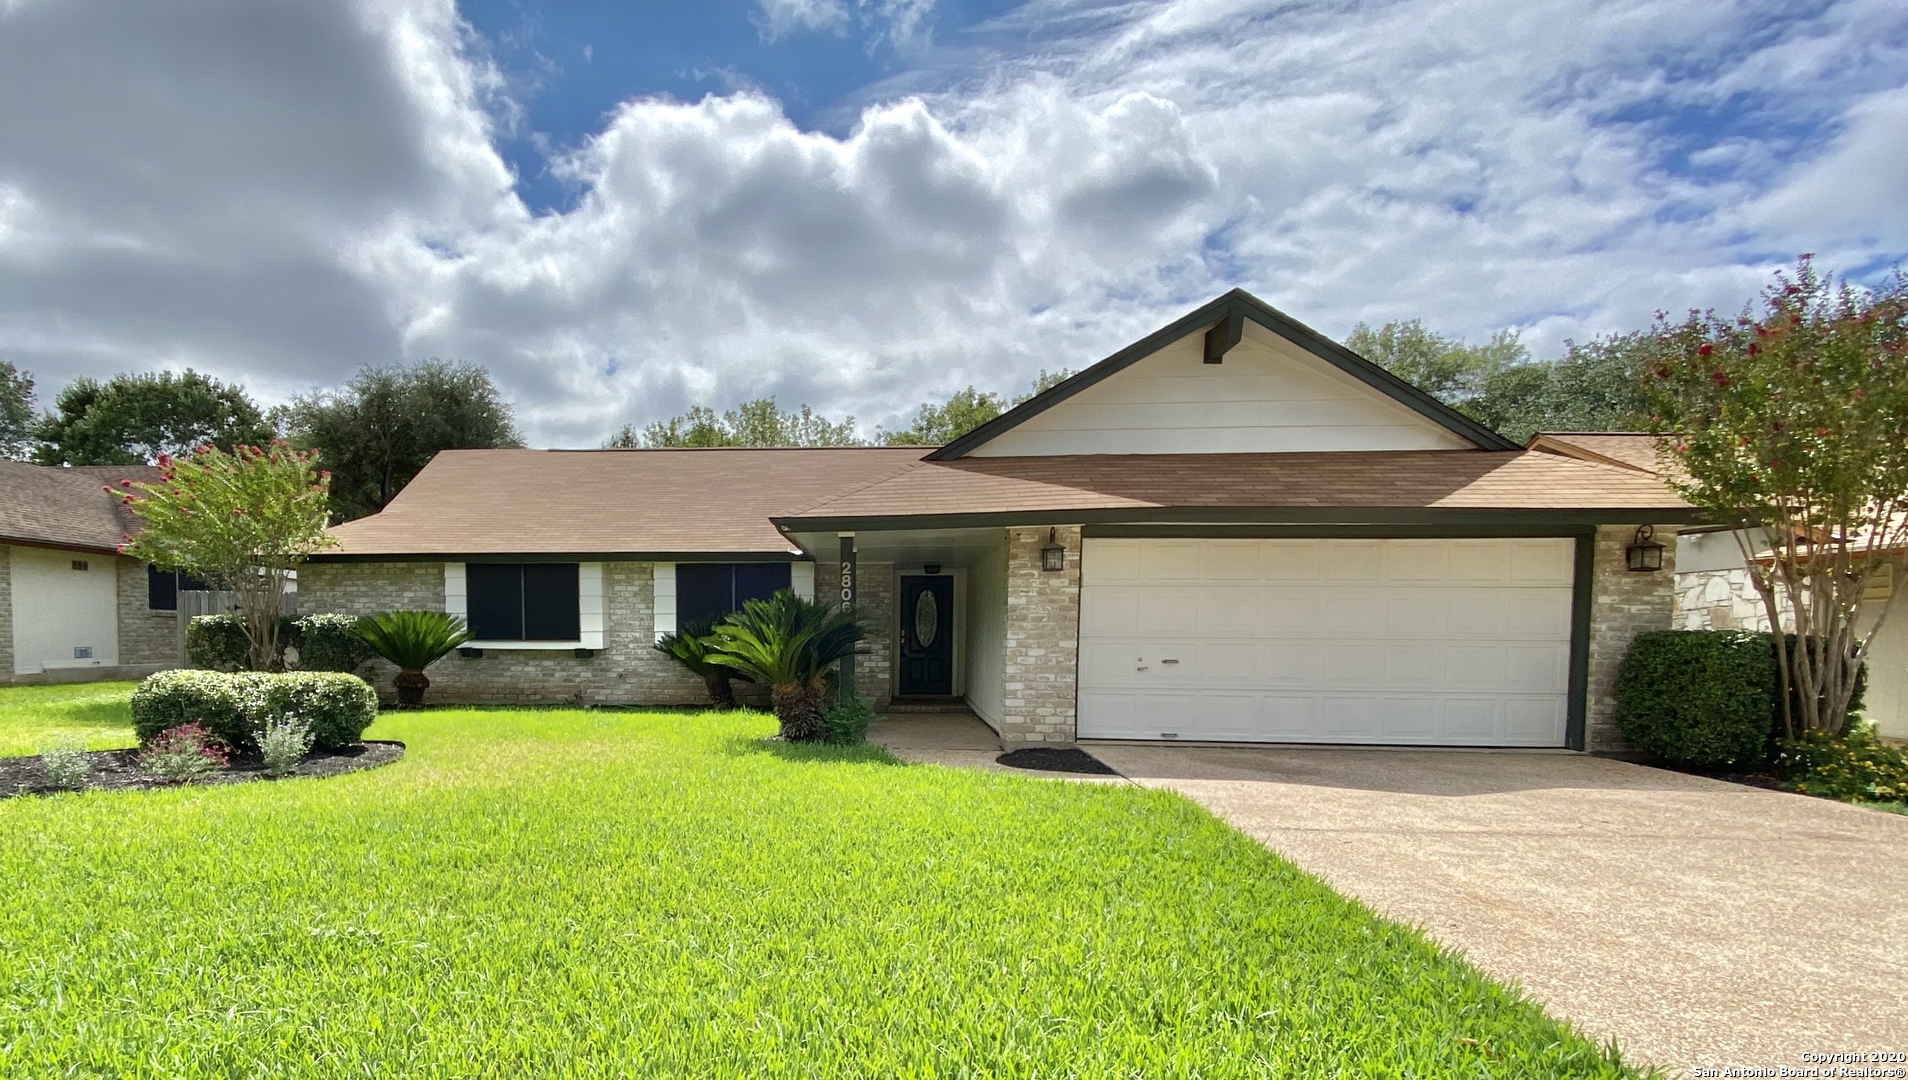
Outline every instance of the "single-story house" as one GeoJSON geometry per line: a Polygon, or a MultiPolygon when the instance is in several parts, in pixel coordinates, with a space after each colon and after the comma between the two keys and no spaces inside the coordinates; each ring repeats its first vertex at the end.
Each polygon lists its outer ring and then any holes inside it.
{"type": "Polygon", "coordinates": [[[873,629],[854,681],[875,702],[965,703],[1011,745],[1100,739],[1622,749],[1610,710],[1613,672],[1633,634],[1671,624],[1676,531],[1696,514],[1651,472],[1527,450],[1237,289],[1214,300],[942,448],[445,451],[381,513],[336,527],[339,544],[302,568],[301,607],[306,612],[430,608],[466,615],[477,640],[430,669],[436,701],[698,702],[704,688],[651,647],[658,635],[781,587],[854,605],[873,629]],[[1640,525],[1653,526],[1663,571],[1625,569],[1640,525]]]}
{"type": "MultiPolygon", "coordinates": [[[[1747,536],[1736,530],[1700,527],[1683,531],[1678,540],[1673,626],[1682,629],[1741,629],[1765,631],[1770,627],[1765,607],[1745,567],[1744,540],[1751,552],[1764,553],[1770,548],[1770,538],[1759,531],[1747,536]]],[[[1868,684],[1864,713],[1885,737],[1908,740],[1908,610],[1898,605],[1876,637],[1868,658],[1868,684]]],[[[1653,436],[1631,433],[1552,432],[1535,435],[1528,445],[1533,449],[1655,474],[1661,471],[1653,436]]],[[[1872,620],[1898,585],[1894,566],[1888,566],[1868,590],[1862,618],[1872,620]]]]}
{"type": "Polygon", "coordinates": [[[124,480],[156,481],[158,469],[144,466],[54,467],[0,460],[0,608],[0,679],[12,683],[61,682],[140,677],[179,663],[180,641],[176,616],[178,576],[116,553],[120,544],[138,524],[118,499],[101,489],[124,480]]]}

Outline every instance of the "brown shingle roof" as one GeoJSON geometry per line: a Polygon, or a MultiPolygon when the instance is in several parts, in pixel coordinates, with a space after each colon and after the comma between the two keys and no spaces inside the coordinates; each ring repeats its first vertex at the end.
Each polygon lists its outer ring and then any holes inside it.
{"type": "Polygon", "coordinates": [[[1542,452],[1432,451],[1147,455],[1092,455],[967,459],[922,463],[791,516],[800,519],[857,519],[915,515],[944,515],[1047,511],[1183,508],[1427,508],[1549,510],[1647,509],[1681,513],[1690,508],[1652,475],[1542,452]]]}
{"type": "Polygon", "coordinates": [[[102,491],[102,486],[117,485],[122,480],[149,482],[158,480],[159,469],[149,466],[52,467],[13,461],[0,461],[0,541],[99,551],[114,551],[127,534],[137,530],[137,520],[118,500],[102,491]]]}
{"type": "Polygon", "coordinates": [[[381,513],[333,528],[342,545],[319,556],[699,553],[776,554],[794,550],[770,520],[887,476],[919,460],[926,448],[596,450],[453,450],[440,453],[381,513]]]}
{"type": "Polygon", "coordinates": [[[1539,432],[1527,444],[1530,449],[1611,464],[1652,473],[1659,472],[1659,462],[1656,450],[1657,437],[1648,434],[1616,432],[1539,432]]]}

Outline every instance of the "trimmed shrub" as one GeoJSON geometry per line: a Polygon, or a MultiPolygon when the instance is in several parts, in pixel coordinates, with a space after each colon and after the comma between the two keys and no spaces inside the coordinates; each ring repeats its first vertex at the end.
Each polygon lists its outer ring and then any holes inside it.
{"type": "Polygon", "coordinates": [[[142,744],[146,744],[166,730],[186,724],[199,724],[234,748],[250,747],[253,725],[246,722],[244,703],[234,675],[215,671],[180,669],[159,672],[145,679],[134,692],[131,703],[134,732],[142,744]]]}
{"type": "Polygon", "coordinates": [[[1771,724],[1780,697],[1770,635],[1737,631],[1656,631],[1637,635],[1620,667],[1615,686],[1617,725],[1634,746],[1664,762],[1708,768],[1755,768],[1768,760],[1771,724]]]}
{"type": "Polygon", "coordinates": [[[241,622],[236,615],[228,614],[193,616],[186,629],[186,649],[189,660],[197,668],[219,671],[241,670],[246,666],[249,644],[241,622]]]}
{"type": "Polygon", "coordinates": [[[1868,728],[1856,728],[1840,740],[1812,730],[1793,740],[1783,740],[1776,758],[1777,769],[1799,792],[1845,801],[1908,802],[1908,757],[1900,748],[1880,743],[1868,728]]]}
{"type": "MultiPolygon", "coordinates": [[[[186,628],[186,646],[188,659],[196,668],[219,671],[248,671],[250,645],[240,617],[234,613],[194,616],[186,628]]],[[[283,650],[290,645],[302,648],[299,625],[301,621],[284,616],[279,625],[280,666],[283,667],[283,650]]]]}
{"type": "Polygon", "coordinates": [[[355,672],[376,653],[355,631],[359,617],[342,614],[316,614],[298,618],[294,623],[296,648],[299,656],[298,669],[308,671],[355,672]]]}
{"type": "Polygon", "coordinates": [[[824,722],[827,742],[842,745],[857,745],[865,741],[865,734],[875,715],[869,702],[857,695],[851,695],[848,699],[830,706],[824,713],[824,722]]]}
{"type": "MultiPolygon", "coordinates": [[[[308,723],[316,748],[330,750],[356,744],[379,713],[376,692],[366,681],[352,674],[336,672],[298,672],[279,675],[256,673],[236,675],[251,731],[255,731],[271,719],[294,715],[308,723]]],[[[248,734],[248,744],[254,741],[248,734]]]]}
{"type": "Polygon", "coordinates": [[[308,723],[317,748],[335,749],[356,743],[377,715],[377,697],[367,682],[353,675],[338,672],[234,673],[176,669],[149,676],[133,694],[132,709],[135,734],[145,743],[170,727],[197,722],[234,749],[257,749],[256,732],[273,720],[294,715],[308,723]]]}

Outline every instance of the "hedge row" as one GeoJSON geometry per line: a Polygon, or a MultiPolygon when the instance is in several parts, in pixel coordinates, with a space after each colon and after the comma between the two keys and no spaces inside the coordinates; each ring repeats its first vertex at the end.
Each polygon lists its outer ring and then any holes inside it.
{"type": "MultiPolygon", "coordinates": [[[[1769,763],[1783,729],[1778,659],[1773,634],[1741,631],[1656,631],[1636,636],[1618,672],[1615,688],[1617,722],[1624,736],[1637,748],[1664,762],[1720,769],[1752,769],[1769,763]]],[[[1866,671],[1858,673],[1851,713],[1861,709],[1866,671]]],[[[1790,651],[1796,648],[1796,635],[1785,635],[1790,651]]],[[[1800,716],[1799,699],[1792,687],[1791,698],[1800,716]]]]}
{"type": "Polygon", "coordinates": [[[335,749],[357,743],[378,714],[378,699],[369,684],[354,675],[336,672],[236,673],[184,669],[161,672],[146,678],[134,692],[131,705],[135,732],[142,744],[166,729],[188,723],[200,723],[234,749],[256,749],[256,735],[268,720],[293,714],[310,724],[316,748],[335,749]]]}
{"type": "MultiPolygon", "coordinates": [[[[356,672],[374,653],[352,630],[359,619],[348,614],[319,614],[281,620],[279,635],[281,646],[297,649],[297,668],[306,671],[356,672]]],[[[221,671],[244,670],[249,656],[249,644],[240,618],[232,613],[193,617],[186,630],[187,655],[195,667],[221,671]]]]}

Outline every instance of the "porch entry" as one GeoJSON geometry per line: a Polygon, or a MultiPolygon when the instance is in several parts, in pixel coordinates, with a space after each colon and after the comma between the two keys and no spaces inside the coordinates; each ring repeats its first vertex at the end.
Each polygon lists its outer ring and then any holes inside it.
{"type": "Polygon", "coordinates": [[[942,575],[904,575],[900,578],[898,694],[902,696],[951,696],[954,690],[953,599],[953,576],[942,575]]]}

